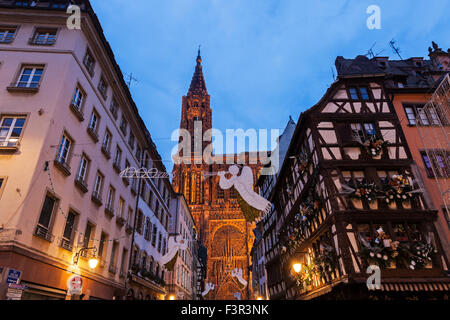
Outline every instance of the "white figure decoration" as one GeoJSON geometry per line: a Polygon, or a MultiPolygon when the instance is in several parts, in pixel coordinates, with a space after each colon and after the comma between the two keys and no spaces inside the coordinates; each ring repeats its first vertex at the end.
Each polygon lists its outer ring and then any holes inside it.
{"type": "Polygon", "coordinates": [[[236,165],[231,165],[228,172],[232,175],[228,180],[225,176],[226,172],[222,171],[218,172],[220,178],[219,185],[222,189],[229,189],[234,186],[242,198],[252,207],[262,211],[266,212],[270,211],[272,204],[264,198],[258,194],[253,191],[253,174],[251,168],[247,166],[243,167],[240,175],[238,176],[239,171],[239,167],[236,165]]]}
{"type": "Polygon", "coordinates": [[[248,283],[247,282],[243,277],[243,272],[241,268],[235,268],[235,269],[231,271],[231,276],[237,278],[239,282],[244,286],[242,287],[246,287],[248,283]]]}
{"type": "Polygon", "coordinates": [[[202,295],[203,297],[207,295],[210,291],[214,290],[214,286],[213,284],[208,282],[207,284],[206,282],[205,289],[202,293],[202,295]]]}
{"type": "Polygon", "coordinates": [[[234,296],[237,300],[241,300],[241,293],[237,292],[236,293],[235,291],[234,296]]]}
{"type": "Polygon", "coordinates": [[[163,265],[167,264],[167,263],[173,259],[178,251],[179,250],[183,250],[187,249],[187,242],[183,240],[182,236],[180,235],[176,235],[178,236],[173,236],[169,237],[168,246],[168,252],[161,258],[160,263],[163,265]]]}

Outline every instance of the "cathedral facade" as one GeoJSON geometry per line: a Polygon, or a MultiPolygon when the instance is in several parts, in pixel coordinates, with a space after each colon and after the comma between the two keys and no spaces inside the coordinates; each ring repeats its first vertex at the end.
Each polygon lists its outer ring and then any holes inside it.
{"type": "MultiPolygon", "coordinates": [[[[214,284],[214,288],[205,298],[219,300],[252,299],[250,273],[249,268],[251,261],[250,252],[254,237],[252,232],[254,225],[246,220],[239,204],[239,196],[233,188],[224,190],[219,186],[219,179],[218,172],[222,171],[227,172],[229,167],[234,163],[238,163],[238,159],[245,158],[245,165],[252,169],[255,184],[261,164],[249,164],[250,153],[213,155],[214,159],[221,159],[210,164],[202,158],[204,150],[211,144],[211,138],[194,139],[196,131],[206,132],[212,128],[212,110],[210,104],[210,96],[207,91],[202,68],[202,61],[199,50],[197,57],[195,71],[187,95],[182,97],[182,110],[180,128],[190,133],[191,161],[185,161],[174,165],[173,174],[173,186],[176,192],[183,193],[187,201],[193,215],[199,239],[207,249],[207,271],[206,282],[214,284]],[[235,268],[242,269],[243,278],[248,282],[246,287],[235,277],[232,277],[231,272],[235,268]]],[[[186,151],[182,150],[179,155],[186,151]]]]}

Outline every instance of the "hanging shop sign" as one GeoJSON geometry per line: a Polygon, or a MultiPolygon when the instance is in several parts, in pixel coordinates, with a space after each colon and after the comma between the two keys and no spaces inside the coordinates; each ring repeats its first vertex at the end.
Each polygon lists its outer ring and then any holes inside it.
{"type": "Polygon", "coordinates": [[[68,294],[71,295],[81,295],[82,293],[82,288],[83,280],[81,276],[77,275],[73,275],[68,279],[67,283],[68,289],[68,294]]]}
{"type": "Polygon", "coordinates": [[[7,300],[21,300],[23,292],[27,287],[23,285],[10,283],[7,290],[6,296],[7,300]]]}

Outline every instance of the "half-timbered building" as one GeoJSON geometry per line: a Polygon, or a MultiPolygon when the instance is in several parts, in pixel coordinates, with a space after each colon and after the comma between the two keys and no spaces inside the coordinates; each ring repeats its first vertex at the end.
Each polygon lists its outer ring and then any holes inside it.
{"type": "Polygon", "coordinates": [[[413,160],[390,97],[386,94],[385,81],[387,74],[374,67],[372,62],[366,56],[359,56],[354,59],[336,58],[338,77],[318,103],[301,114],[275,185],[269,198],[274,202],[276,214],[276,253],[269,261],[280,268],[278,279],[270,279],[277,272],[268,272],[268,286],[285,285],[284,293],[271,294],[271,298],[301,299],[396,298],[426,298],[432,295],[448,294],[450,280],[447,276],[448,262],[443,254],[441,243],[434,224],[437,211],[433,209],[425,199],[426,190],[413,160]]]}

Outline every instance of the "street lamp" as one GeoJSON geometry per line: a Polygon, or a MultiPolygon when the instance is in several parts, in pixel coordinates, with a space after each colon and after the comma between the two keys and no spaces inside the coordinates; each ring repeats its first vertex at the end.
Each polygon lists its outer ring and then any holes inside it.
{"type": "Polygon", "coordinates": [[[263,300],[263,299],[260,295],[259,297],[258,295],[257,300],[263,300]]]}
{"type": "MultiPolygon", "coordinates": [[[[73,259],[73,264],[76,265],[78,264],[79,257],[84,253],[82,252],[87,252],[88,250],[92,250],[94,254],[97,252],[97,248],[96,247],[92,247],[90,248],[81,248],[75,255],[73,259]]],[[[98,264],[99,260],[97,258],[93,257],[88,261],[89,266],[91,269],[95,269],[98,264]]]]}
{"type": "Polygon", "coordinates": [[[170,295],[169,298],[169,300],[175,300],[175,296],[174,295],[170,295]]]}
{"type": "Polygon", "coordinates": [[[302,266],[302,264],[300,263],[294,263],[293,265],[293,269],[296,274],[297,272],[297,274],[301,272],[302,266]]]}

